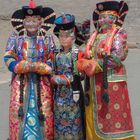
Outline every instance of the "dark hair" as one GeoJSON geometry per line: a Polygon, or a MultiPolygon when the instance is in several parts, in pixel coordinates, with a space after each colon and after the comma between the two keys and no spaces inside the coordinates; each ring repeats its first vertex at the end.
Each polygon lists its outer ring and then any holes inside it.
{"type": "Polygon", "coordinates": [[[18,115],[22,120],[24,116],[23,106],[24,96],[24,74],[21,74],[19,78],[20,78],[20,94],[19,98],[20,106],[18,111],[18,115]]]}

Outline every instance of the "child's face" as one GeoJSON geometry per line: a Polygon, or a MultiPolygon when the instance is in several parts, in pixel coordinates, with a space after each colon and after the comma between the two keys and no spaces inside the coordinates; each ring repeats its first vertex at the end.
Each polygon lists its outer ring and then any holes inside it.
{"type": "Polygon", "coordinates": [[[59,36],[59,40],[60,44],[65,48],[63,49],[68,49],[72,47],[74,40],[74,32],[64,31],[65,30],[60,30],[59,36]]]}
{"type": "Polygon", "coordinates": [[[38,16],[27,16],[24,21],[24,26],[28,33],[32,34],[36,34],[39,29],[39,28],[41,24],[41,18],[38,16]]]}

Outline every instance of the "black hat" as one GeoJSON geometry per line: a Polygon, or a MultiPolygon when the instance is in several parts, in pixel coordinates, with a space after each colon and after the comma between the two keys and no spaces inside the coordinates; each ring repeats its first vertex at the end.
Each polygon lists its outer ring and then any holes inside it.
{"type": "Polygon", "coordinates": [[[13,26],[19,33],[19,35],[23,35],[25,30],[24,27],[23,22],[26,16],[38,16],[38,15],[43,18],[43,23],[42,21],[40,32],[41,30],[43,34],[47,34],[45,33],[50,29],[52,24],[54,23],[55,17],[56,17],[53,9],[48,7],[36,6],[35,2],[32,0],[30,0],[29,6],[23,6],[22,9],[16,10],[13,14],[11,20],[11,22],[13,26]]]}
{"type": "Polygon", "coordinates": [[[114,0],[110,1],[111,0],[102,2],[96,4],[96,8],[94,12],[93,13],[93,21],[96,29],[97,27],[98,29],[98,24],[97,24],[99,17],[99,16],[102,12],[109,11],[113,11],[117,13],[118,17],[118,19],[115,24],[119,25],[117,26],[122,26],[123,23],[128,11],[128,7],[127,3],[123,1],[119,2],[114,0]]]}
{"type": "Polygon", "coordinates": [[[60,30],[66,30],[64,31],[69,30],[75,27],[75,19],[74,15],[66,14],[64,14],[55,19],[55,25],[56,25],[53,32],[54,32],[54,33],[58,38],[60,30]]]}
{"type": "Polygon", "coordinates": [[[60,16],[57,18],[56,17],[55,23],[56,27],[55,25],[54,31],[53,31],[56,36],[59,37],[59,33],[61,29],[62,30],[66,31],[72,29],[74,29],[75,34],[76,38],[75,43],[79,46],[83,44],[84,42],[85,44],[85,37],[82,33],[83,27],[82,29],[83,24],[77,24],[75,23],[75,19],[74,15],[66,14],[64,14],[60,16]]]}
{"type": "Polygon", "coordinates": [[[37,15],[41,15],[43,11],[42,12],[43,7],[42,6],[38,6],[34,8],[32,8],[28,6],[23,6],[22,9],[23,14],[26,16],[32,16],[37,15]]]}
{"type": "Polygon", "coordinates": [[[117,1],[104,1],[106,2],[97,3],[96,5],[97,9],[99,12],[108,11],[114,11],[118,12],[119,8],[119,2],[117,1]]]}
{"type": "Polygon", "coordinates": [[[75,43],[80,46],[80,45],[85,44],[86,44],[90,36],[90,21],[91,20],[87,19],[85,20],[81,23],[76,23],[76,27],[77,31],[76,35],[76,39],[75,43]]]}

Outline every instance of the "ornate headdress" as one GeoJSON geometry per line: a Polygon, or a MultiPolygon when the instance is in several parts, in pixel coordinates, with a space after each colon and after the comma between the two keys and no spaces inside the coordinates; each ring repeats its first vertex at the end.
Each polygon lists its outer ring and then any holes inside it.
{"type": "Polygon", "coordinates": [[[47,31],[52,27],[50,26],[54,23],[55,17],[56,17],[53,9],[48,7],[36,6],[35,2],[32,0],[30,0],[29,6],[24,6],[20,9],[15,11],[12,16],[11,21],[12,25],[19,33],[19,35],[23,35],[25,31],[25,29],[23,23],[24,20],[26,16],[40,16],[42,18],[42,22],[40,32],[42,32],[43,35],[45,35],[47,31]]]}
{"type": "Polygon", "coordinates": [[[125,18],[127,14],[128,10],[128,6],[126,2],[122,1],[118,2],[120,1],[111,0],[107,0],[103,2],[101,2],[96,4],[96,8],[93,13],[93,22],[95,26],[96,29],[98,29],[98,25],[99,15],[102,13],[110,14],[118,16],[118,20],[114,23],[118,26],[122,26],[125,18]]]}

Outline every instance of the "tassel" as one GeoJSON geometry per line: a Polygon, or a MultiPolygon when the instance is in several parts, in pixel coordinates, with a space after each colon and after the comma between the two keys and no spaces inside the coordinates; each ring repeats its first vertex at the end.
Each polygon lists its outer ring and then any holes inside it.
{"type": "Polygon", "coordinates": [[[45,120],[44,114],[43,113],[41,109],[42,105],[41,100],[41,93],[40,89],[41,91],[40,86],[40,75],[37,75],[37,101],[38,111],[39,109],[38,113],[38,117],[40,121],[41,125],[43,125],[45,120]]]}
{"type": "Polygon", "coordinates": [[[33,8],[32,9],[36,8],[36,4],[34,0],[30,0],[29,4],[29,8],[33,8]]]}
{"type": "Polygon", "coordinates": [[[104,102],[109,103],[109,97],[108,93],[104,92],[106,93],[103,93],[102,98],[104,102]]]}
{"type": "Polygon", "coordinates": [[[41,125],[43,126],[44,124],[45,118],[43,113],[42,110],[39,110],[39,112],[38,117],[41,125]]]}
{"type": "Polygon", "coordinates": [[[85,99],[84,97],[85,100],[84,101],[86,106],[89,106],[90,102],[90,99],[89,94],[85,94],[85,99]]]}
{"type": "Polygon", "coordinates": [[[21,106],[20,105],[18,112],[18,118],[19,116],[22,120],[24,116],[24,114],[23,107],[21,106]]]}
{"type": "Polygon", "coordinates": [[[45,121],[45,119],[44,115],[42,111],[39,111],[39,115],[38,116],[40,121],[45,121]]]}

